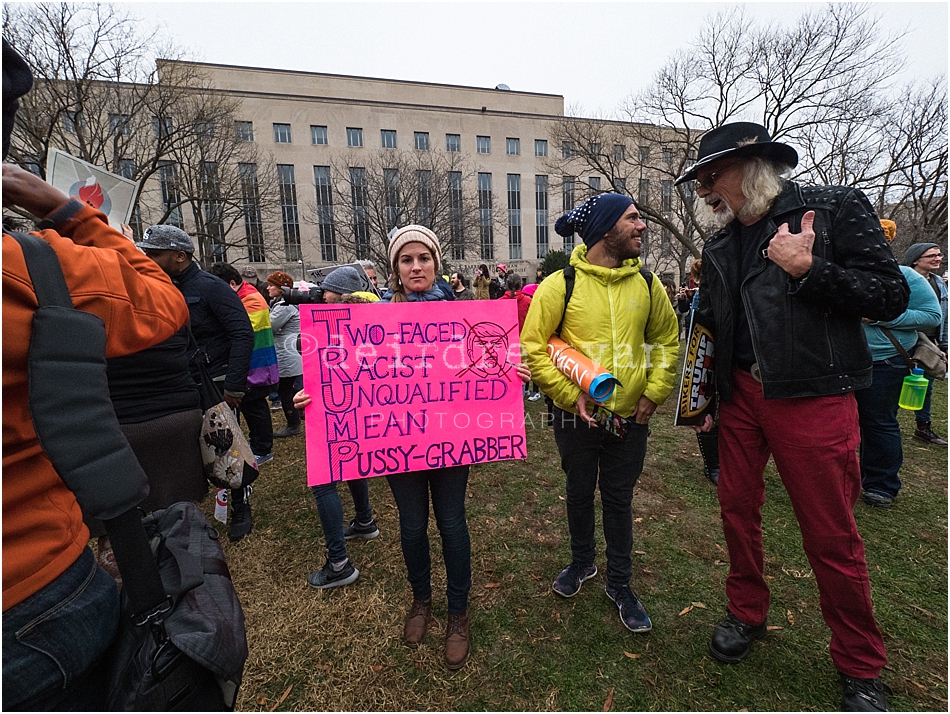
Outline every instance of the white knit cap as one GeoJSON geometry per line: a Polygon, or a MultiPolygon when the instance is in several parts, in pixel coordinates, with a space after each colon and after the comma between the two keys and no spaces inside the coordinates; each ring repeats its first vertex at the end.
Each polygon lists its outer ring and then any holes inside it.
{"type": "Polygon", "coordinates": [[[442,258],[440,242],[434,232],[424,226],[411,224],[398,229],[391,234],[388,252],[389,260],[394,272],[398,275],[398,268],[396,264],[396,260],[399,252],[404,245],[413,242],[421,243],[430,249],[436,262],[435,269],[437,273],[440,269],[442,258]]]}

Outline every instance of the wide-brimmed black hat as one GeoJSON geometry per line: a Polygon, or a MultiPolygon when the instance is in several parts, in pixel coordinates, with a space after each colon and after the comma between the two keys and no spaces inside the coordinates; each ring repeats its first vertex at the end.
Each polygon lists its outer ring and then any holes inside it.
{"type": "Polygon", "coordinates": [[[749,122],[737,122],[721,126],[706,133],[700,140],[697,162],[675,181],[675,186],[696,178],[697,170],[704,166],[728,157],[745,156],[761,156],[794,169],[798,162],[797,152],[791,147],[785,144],[773,141],[765,126],[749,122]]]}

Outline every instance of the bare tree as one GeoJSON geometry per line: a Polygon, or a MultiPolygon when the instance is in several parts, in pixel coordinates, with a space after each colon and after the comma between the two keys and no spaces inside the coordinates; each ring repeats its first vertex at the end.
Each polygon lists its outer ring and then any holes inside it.
{"type": "Polygon", "coordinates": [[[627,99],[620,107],[621,122],[603,123],[566,116],[557,129],[556,140],[572,142],[572,159],[559,163],[564,175],[584,170],[606,177],[614,190],[623,190],[636,198],[643,214],[696,255],[711,227],[700,225],[692,212],[693,192],[688,184],[675,188],[672,197],[662,182],[674,179],[695,159],[702,133],[729,121],[754,121],[765,125],[773,137],[798,148],[801,160],[792,178],[811,182],[857,186],[865,190],[882,215],[903,212],[916,234],[946,235],[946,100],[945,77],[922,87],[894,88],[892,80],[902,67],[901,32],[885,30],[868,5],[845,3],[807,10],[793,26],[756,25],[738,8],[710,17],[691,46],[672,54],[648,87],[627,99]],[[608,143],[626,144],[630,149],[622,162],[611,159],[608,143]]]}
{"type": "Polygon", "coordinates": [[[500,221],[500,201],[494,200],[492,206],[485,206],[485,197],[478,194],[478,168],[459,153],[432,150],[384,150],[379,152],[341,157],[326,167],[315,167],[316,202],[308,204],[308,212],[319,229],[320,253],[323,260],[333,262],[366,257],[378,265],[388,265],[388,235],[392,229],[413,223],[427,226],[440,237],[446,266],[477,258],[483,242],[500,221]]]}
{"type": "Polygon", "coordinates": [[[140,183],[132,218],[133,230],[140,236],[144,226],[152,223],[193,224],[199,259],[206,264],[227,257],[228,248],[240,247],[249,259],[261,261],[282,253],[278,239],[265,240],[263,226],[274,222],[280,211],[278,184],[272,158],[260,155],[253,143],[241,141],[234,130],[239,101],[214,90],[199,66],[181,59],[183,52],[132,16],[108,4],[59,4],[4,5],[4,33],[31,66],[35,80],[33,90],[22,100],[9,158],[45,177],[48,148],[54,147],[140,183]]]}

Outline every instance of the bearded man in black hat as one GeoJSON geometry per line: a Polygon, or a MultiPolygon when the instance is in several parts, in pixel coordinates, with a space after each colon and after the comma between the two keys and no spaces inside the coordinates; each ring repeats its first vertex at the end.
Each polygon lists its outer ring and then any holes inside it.
{"type": "MultiPolygon", "coordinates": [[[[803,186],[783,178],[799,161],[794,148],[772,140],[764,126],[745,122],[724,125],[707,133],[700,142],[698,161],[675,182],[696,181],[697,214],[723,227],[704,244],[699,312],[713,331],[716,349],[720,463],[718,494],[731,565],[726,584],[728,608],[709,645],[710,654],[723,663],[736,663],[748,656],[752,642],[764,636],[771,595],[763,572],[761,509],[765,497],[764,468],[772,455],[799,522],[805,551],[817,580],[823,617],[832,631],[830,651],[844,690],[844,711],[887,711],[885,688],[878,677],[886,662],[882,636],[873,617],[866,560],[852,511],[862,489],[856,453],[860,433],[854,392],[871,384],[872,361],[861,327],[861,318],[890,321],[905,311],[910,291],[890,250],[873,207],[859,190],[844,187],[803,186]]],[[[713,427],[711,416],[701,430],[713,427]]]]}

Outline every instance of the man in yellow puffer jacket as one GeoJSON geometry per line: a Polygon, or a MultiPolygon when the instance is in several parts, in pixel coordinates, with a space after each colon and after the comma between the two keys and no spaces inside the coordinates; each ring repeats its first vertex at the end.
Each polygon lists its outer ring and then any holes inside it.
{"type": "Polygon", "coordinates": [[[564,237],[577,232],[585,242],[572,252],[571,263],[576,273],[574,288],[565,312],[566,281],[561,270],[540,284],[532,301],[521,337],[533,379],[555,403],[553,422],[555,437],[566,475],[566,503],[573,561],[554,580],[553,591],[566,598],[576,595],[584,581],[596,575],[594,527],[594,488],[600,482],[607,561],[606,595],[617,604],[623,624],[635,633],[651,630],[651,620],[629,584],[632,568],[632,493],[645,459],[650,416],[672,391],[678,354],[678,321],[660,280],[653,280],[651,287],[641,273],[641,240],[646,227],[633,200],[617,193],[595,195],[556,221],[555,230],[564,237]],[[615,434],[597,425],[592,416],[593,400],[555,367],[547,352],[547,344],[564,316],[560,337],[612,373],[621,383],[603,406],[626,421],[615,434]]]}

